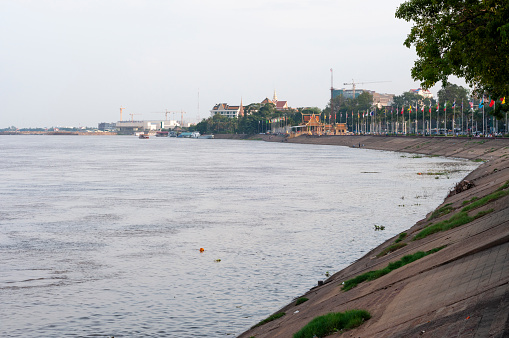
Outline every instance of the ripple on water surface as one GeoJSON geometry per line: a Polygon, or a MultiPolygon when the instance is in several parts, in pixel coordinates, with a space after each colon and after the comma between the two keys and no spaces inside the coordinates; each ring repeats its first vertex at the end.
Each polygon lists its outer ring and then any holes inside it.
{"type": "Polygon", "coordinates": [[[0,137],[2,142],[0,168],[0,256],[0,300],[3,312],[0,336],[18,337],[37,336],[148,336],[159,337],[178,336],[209,337],[240,333],[312,287],[328,273],[338,271],[380,243],[412,225],[441,202],[450,188],[477,165],[468,162],[437,158],[404,158],[399,154],[341,147],[215,140],[139,139],[132,137],[0,137]],[[418,172],[448,172],[441,176],[417,175],[418,172]],[[386,231],[373,231],[374,224],[386,226],[386,231]]]}

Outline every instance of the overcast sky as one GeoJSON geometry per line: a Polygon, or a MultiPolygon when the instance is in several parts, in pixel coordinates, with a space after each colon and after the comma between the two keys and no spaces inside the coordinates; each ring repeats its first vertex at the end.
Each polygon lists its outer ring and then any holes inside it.
{"type": "Polygon", "coordinates": [[[185,119],[191,122],[209,116],[212,105],[222,102],[238,106],[242,97],[244,105],[272,97],[275,89],[279,100],[286,100],[291,107],[325,107],[330,97],[331,68],[334,69],[334,88],[352,88],[342,83],[389,81],[356,86],[384,93],[398,94],[420,86],[410,78],[410,70],[416,57],[415,51],[402,46],[412,24],[395,18],[394,12],[402,0],[362,0],[358,1],[328,0],[67,0],[0,0],[0,128],[10,127],[95,126],[100,122],[119,121],[119,107],[125,107],[123,120],[130,119],[133,113],[135,119],[165,119],[164,111],[186,111],[185,119]]]}

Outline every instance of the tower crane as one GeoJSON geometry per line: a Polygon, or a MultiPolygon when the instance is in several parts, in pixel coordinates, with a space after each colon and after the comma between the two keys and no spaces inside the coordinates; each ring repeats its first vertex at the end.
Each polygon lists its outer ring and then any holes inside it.
{"type": "Polygon", "coordinates": [[[122,113],[125,108],[126,107],[122,107],[121,105],[120,110],[120,123],[122,120],[122,113]]]}
{"type": "Polygon", "coordinates": [[[131,122],[134,122],[134,115],[143,115],[141,114],[129,113],[131,114],[127,114],[131,116],[131,122]]]}
{"type": "Polygon", "coordinates": [[[154,114],[165,114],[165,120],[168,120],[168,114],[169,114],[173,113],[167,110],[164,111],[166,112],[154,112],[154,114]]]}
{"type": "Polygon", "coordinates": [[[355,100],[355,93],[356,85],[361,84],[375,83],[392,82],[390,81],[384,81],[366,82],[355,82],[352,78],[352,83],[344,83],[344,85],[352,85],[353,97],[355,100]]]}

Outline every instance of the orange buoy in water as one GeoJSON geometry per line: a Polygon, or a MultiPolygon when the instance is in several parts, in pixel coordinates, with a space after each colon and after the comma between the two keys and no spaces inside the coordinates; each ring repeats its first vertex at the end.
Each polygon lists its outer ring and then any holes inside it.
{"type": "Polygon", "coordinates": [[[203,252],[205,251],[204,248],[199,248],[201,249],[198,251],[203,252]]]}

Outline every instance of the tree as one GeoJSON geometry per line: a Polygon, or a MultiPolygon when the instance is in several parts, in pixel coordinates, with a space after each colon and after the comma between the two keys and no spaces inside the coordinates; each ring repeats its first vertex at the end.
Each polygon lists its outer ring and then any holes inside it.
{"type": "Polygon", "coordinates": [[[448,84],[438,91],[439,102],[445,103],[446,101],[452,103],[456,101],[458,105],[459,103],[463,102],[466,104],[468,101],[468,95],[469,91],[465,88],[461,86],[454,84],[448,84]]]}
{"type": "Polygon", "coordinates": [[[429,88],[441,81],[445,88],[449,76],[454,75],[465,79],[468,84],[476,89],[476,93],[489,95],[494,98],[509,97],[509,29],[509,2],[498,0],[465,0],[461,1],[453,0],[410,0],[400,5],[396,12],[396,17],[408,21],[413,21],[414,25],[403,44],[409,48],[414,44],[418,57],[411,71],[412,78],[421,82],[423,88],[429,88]]]}
{"type": "Polygon", "coordinates": [[[403,94],[399,95],[393,97],[393,104],[391,105],[398,107],[408,106],[411,105],[415,107],[416,103],[420,103],[424,98],[420,95],[412,92],[404,92],[403,94]]]}

